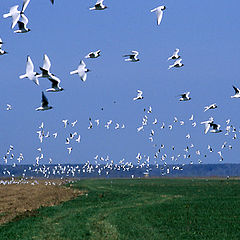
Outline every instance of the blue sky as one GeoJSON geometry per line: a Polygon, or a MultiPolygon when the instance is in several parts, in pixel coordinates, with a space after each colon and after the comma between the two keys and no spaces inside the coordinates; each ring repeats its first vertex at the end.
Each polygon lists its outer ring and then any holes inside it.
{"type": "MultiPolygon", "coordinates": [[[[204,134],[204,126],[199,123],[211,117],[225,129],[226,119],[230,118],[233,125],[239,130],[240,100],[230,98],[233,93],[232,84],[240,88],[239,73],[239,49],[240,35],[239,31],[240,21],[238,12],[240,1],[234,0],[229,2],[221,1],[131,1],[105,1],[108,9],[101,11],[89,11],[88,8],[94,5],[94,1],[59,1],[52,6],[49,0],[36,1],[32,0],[25,12],[29,20],[28,26],[32,31],[25,34],[14,34],[10,28],[11,20],[2,18],[0,22],[0,36],[5,43],[2,48],[10,53],[0,57],[1,81],[0,110],[1,114],[0,125],[0,153],[3,157],[11,143],[14,147],[16,157],[21,151],[26,159],[21,163],[35,163],[35,158],[38,154],[37,148],[42,147],[45,158],[40,163],[47,163],[49,158],[53,158],[53,163],[83,163],[88,160],[92,162],[95,155],[106,157],[108,155],[116,162],[123,159],[134,162],[138,152],[149,155],[153,164],[153,157],[160,144],[165,144],[168,157],[167,163],[171,163],[170,156],[184,153],[183,149],[192,143],[196,146],[192,151],[192,158],[187,160],[180,158],[177,163],[188,163],[192,160],[196,164],[200,158],[204,163],[219,163],[217,151],[221,150],[221,144],[226,141],[233,146],[232,151],[223,149],[224,163],[238,162],[239,150],[239,139],[232,141],[233,133],[228,136],[221,134],[204,134]],[[41,103],[41,92],[50,86],[50,81],[41,78],[39,87],[27,79],[20,80],[18,76],[25,72],[26,59],[29,54],[37,70],[42,65],[44,52],[48,55],[52,63],[51,71],[61,79],[61,84],[65,91],[58,93],[45,93],[54,109],[43,112],[34,111],[41,103]],[[82,82],[77,75],[70,76],[69,72],[75,69],[86,54],[99,49],[103,50],[101,57],[84,61],[90,70],[86,83],[82,82]],[[170,63],[166,60],[173,52],[178,47],[184,64],[184,68],[167,70],[170,63]],[[58,132],[59,136],[55,139],[51,137],[40,144],[36,132],[41,122],[45,122],[45,131],[58,132]],[[76,131],[82,136],[81,144],[73,143],[72,155],[68,154],[65,143],[65,137],[76,131]],[[160,5],[166,5],[161,26],[156,26],[156,16],[150,10],[160,5]],[[142,132],[137,133],[136,127],[141,126],[142,117],[146,114],[143,109],[150,106],[153,110],[152,114],[148,114],[149,123],[142,132]],[[122,55],[127,54],[132,50],[138,50],[140,61],[136,63],[125,63],[122,55]],[[173,130],[160,130],[161,123],[173,124],[174,116],[186,122],[185,126],[173,125],[173,130]],[[190,90],[192,99],[188,102],[179,102],[177,95],[190,90]],[[63,128],[62,119],[78,120],[76,127],[63,128]],[[100,125],[88,131],[89,117],[93,120],[100,119],[100,125]],[[204,106],[217,102],[218,109],[203,112],[204,106]],[[137,88],[142,90],[144,99],[139,101],[132,100],[136,95],[137,88]],[[196,129],[192,127],[189,118],[193,114],[197,123],[196,129]],[[148,140],[151,129],[155,130],[154,143],[148,140]],[[125,124],[126,129],[114,130],[116,123],[125,124]],[[208,157],[198,157],[193,153],[198,149],[208,157]],[[113,125],[107,130],[104,126],[109,119],[113,120],[113,125]],[[209,143],[214,149],[214,153],[210,154],[206,151],[209,143]],[[13,106],[13,110],[5,111],[7,102],[13,106]],[[187,132],[193,137],[189,141],[185,137],[187,132]],[[157,125],[152,124],[155,117],[159,120],[157,125]],[[174,154],[171,150],[172,145],[177,146],[174,154]],[[155,142],[157,148],[152,147],[155,142]]],[[[1,15],[8,12],[10,7],[17,4],[21,5],[23,1],[11,0],[1,2],[1,15]]],[[[9,160],[10,164],[16,160],[9,160]]]]}

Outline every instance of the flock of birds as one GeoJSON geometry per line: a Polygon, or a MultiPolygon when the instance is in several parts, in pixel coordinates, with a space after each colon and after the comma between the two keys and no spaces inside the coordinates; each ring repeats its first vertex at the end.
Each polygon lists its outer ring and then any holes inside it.
{"type": "MultiPolygon", "coordinates": [[[[154,116],[152,123],[149,123],[153,111],[150,105],[148,109],[144,109],[144,115],[141,120],[142,124],[136,130],[137,133],[145,130],[150,133],[146,136],[153,147],[153,152],[150,154],[137,153],[136,158],[137,164],[132,161],[127,161],[123,158],[115,162],[109,155],[104,156],[96,155],[93,157],[94,165],[89,161],[82,165],[71,166],[58,164],[53,167],[40,163],[44,158],[44,153],[41,145],[37,148],[38,154],[36,157],[34,166],[24,170],[22,177],[25,177],[27,171],[41,173],[46,178],[63,174],[74,177],[78,173],[91,173],[95,172],[99,175],[103,174],[107,175],[112,171],[129,171],[133,169],[143,169],[144,174],[149,174],[154,164],[155,168],[159,168],[162,175],[168,174],[173,170],[182,170],[183,165],[178,165],[179,159],[188,159],[192,165],[194,163],[194,159],[198,158],[198,163],[202,163],[204,158],[207,158],[210,153],[217,152],[219,156],[219,160],[223,161],[223,150],[230,150],[233,148],[232,143],[237,137],[238,129],[234,126],[230,124],[230,119],[226,120],[226,128],[222,130],[220,124],[215,123],[212,117],[207,120],[199,123],[205,125],[204,133],[222,133],[224,130],[227,137],[231,135],[231,142],[227,141],[223,142],[219,149],[214,149],[209,143],[205,149],[201,150],[191,141],[191,135],[188,131],[185,136],[189,143],[177,152],[175,146],[167,146],[163,142],[160,144],[155,142],[155,137],[163,131],[172,131],[177,127],[184,126],[187,122],[191,122],[191,127],[195,128],[198,124],[194,119],[193,114],[189,119],[179,120],[175,115],[172,122],[168,124],[161,122],[154,116]],[[153,164],[149,161],[153,159],[153,164]]],[[[60,92],[65,89],[60,86],[61,81],[56,75],[51,72],[51,62],[46,53],[43,57],[43,65],[39,68],[41,72],[39,73],[34,70],[34,65],[30,56],[27,56],[26,68],[25,73],[19,76],[20,79],[27,78],[38,86],[40,78],[46,78],[51,82],[51,87],[45,90],[48,92],[60,92]]],[[[27,33],[31,30],[27,27],[28,19],[25,12],[29,4],[30,0],[23,0],[21,11],[18,10],[18,5],[11,7],[9,13],[4,14],[2,18],[12,18],[11,28],[14,29],[18,23],[18,29],[13,33],[27,33]]],[[[70,131],[62,138],[69,156],[74,150],[74,143],[78,144],[82,141],[82,137],[79,132],[75,130],[78,120],[71,122],[66,119],[62,120],[63,128],[67,129],[70,131]]],[[[102,124],[102,119],[89,119],[88,130],[92,131],[96,128],[104,127],[104,128],[116,131],[122,130],[126,127],[125,123],[121,123],[110,120],[102,124]]],[[[20,164],[24,159],[23,152],[15,157],[14,146],[10,145],[3,157],[5,164],[11,164],[12,169],[16,167],[16,162],[12,163],[15,158],[20,164]]],[[[55,139],[59,137],[59,132],[52,132],[45,128],[43,121],[36,133],[41,144],[48,139],[55,139]]],[[[76,70],[71,70],[70,75],[78,75],[84,83],[87,79],[87,73],[90,71],[82,59],[76,70]]],[[[167,60],[174,61],[168,68],[169,70],[173,68],[180,68],[184,66],[181,58],[179,54],[180,50],[177,48],[174,52],[167,60]]],[[[139,62],[139,52],[133,49],[129,54],[123,55],[125,62],[139,62]]],[[[40,107],[36,108],[36,111],[44,111],[52,109],[44,92],[42,90],[42,102],[40,107]]],[[[160,25],[163,17],[163,13],[166,8],[165,6],[160,6],[151,10],[151,12],[155,12],[157,16],[157,25],[160,25]]],[[[107,9],[102,0],[98,0],[89,10],[103,10],[107,9]]],[[[85,57],[87,59],[95,59],[101,56],[101,50],[89,52],[85,57]]],[[[179,95],[179,101],[191,101],[190,92],[189,91],[179,95]]],[[[214,103],[204,107],[204,112],[216,109],[218,104],[214,103]]],[[[137,90],[137,96],[133,98],[133,101],[144,99],[142,90],[137,90]]],[[[235,93],[231,98],[240,98],[240,88],[233,86],[235,93]]],[[[3,171],[3,175],[13,177],[15,176],[6,167],[3,171]]],[[[3,42],[0,38],[0,56],[8,53],[2,49],[3,42]]],[[[12,105],[7,103],[7,111],[12,110],[12,105]]],[[[48,158],[48,164],[53,164],[53,158],[48,158]]],[[[6,184],[6,182],[2,181],[0,183],[6,184]]],[[[54,4],[53,0],[50,2],[54,4]]]]}

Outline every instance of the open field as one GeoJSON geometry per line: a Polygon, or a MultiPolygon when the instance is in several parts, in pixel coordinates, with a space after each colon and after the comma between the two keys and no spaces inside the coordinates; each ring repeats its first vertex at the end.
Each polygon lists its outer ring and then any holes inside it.
{"type": "Polygon", "coordinates": [[[214,179],[210,180],[202,179],[149,179],[115,180],[109,179],[107,180],[82,180],[73,184],[73,188],[84,192],[85,193],[72,200],[50,207],[43,207],[35,211],[28,216],[15,219],[11,222],[1,225],[0,230],[0,240],[25,240],[30,239],[59,240],[92,239],[99,240],[104,239],[137,240],[154,239],[158,240],[165,239],[213,239],[240,240],[240,180],[228,180],[214,179]]]}

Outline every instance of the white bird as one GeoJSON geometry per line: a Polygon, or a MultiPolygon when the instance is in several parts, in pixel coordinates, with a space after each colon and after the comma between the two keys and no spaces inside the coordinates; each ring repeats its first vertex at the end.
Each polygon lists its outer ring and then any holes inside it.
{"type": "Polygon", "coordinates": [[[80,134],[76,140],[76,142],[78,142],[79,143],[81,139],[81,138],[80,134]]]}
{"type": "Polygon", "coordinates": [[[48,77],[49,80],[52,84],[52,88],[46,89],[46,92],[57,92],[65,90],[63,88],[59,86],[61,81],[59,78],[52,74],[51,73],[51,77],[48,77]]]}
{"type": "Polygon", "coordinates": [[[205,125],[205,129],[204,133],[207,134],[207,132],[208,132],[210,128],[210,124],[213,123],[213,118],[210,118],[209,120],[201,122],[201,124],[204,124],[205,125]]]}
{"type": "Polygon", "coordinates": [[[13,17],[12,18],[12,23],[11,28],[13,29],[17,23],[20,17],[20,10],[19,12],[18,7],[20,6],[16,5],[12,7],[11,6],[9,13],[5,14],[3,14],[3,18],[13,17]]]}
{"type": "Polygon", "coordinates": [[[86,58],[98,58],[100,55],[101,50],[96,50],[98,51],[87,53],[89,54],[84,57],[86,58]]]}
{"type": "Polygon", "coordinates": [[[184,64],[180,62],[182,62],[182,59],[179,59],[175,61],[174,64],[169,66],[168,69],[170,69],[174,67],[177,68],[184,66],[184,64]]]}
{"type": "Polygon", "coordinates": [[[50,71],[51,63],[49,58],[46,53],[45,55],[44,53],[43,66],[44,67],[39,67],[42,72],[38,77],[47,78],[52,77],[52,75],[50,71]]]}
{"type": "Polygon", "coordinates": [[[77,124],[78,120],[75,120],[75,121],[71,123],[72,127],[73,127],[77,124]]]}
{"type": "Polygon", "coordinates": [[[71,154],[72,148],[73,147],[68,147],[70,148],[66,148],[68,149],[68,153],[71,154]]]}
{"type": "Polygon", "coordinates": [[[182,97],[178,100],[181,101],[187,101],[191,100],[191,97],[189,97],[190,93],[191,92],[187,92],[179,95],[182,97]]]}
{"type": "Polygon", "coordinates": [[[65,127],[69,124],[68,120],[62,120],[62,121],[64,124],[64,128],[67,128],[65,127]]]}
{"type": "Polygon", "coordinates": [[[55,133],[53,133],[54,138],[56,138],[58,134],[57,132],[55,133]]]}
{"type": "Polygon", "coordinates": [[[49,103],[48,100],[44,94],[44,92],[42,92],[42,102],[41,107],[39,107],[35,110],[38,111],[43,111],[48,110],[54,108],[52,106],[48,106],[49,103]]]}
{"type": "Polygon", "coordinates": [[[2,47],[3,42],[1,38],[0,39],[0,55],[3,55],[9,53],[1,49],[2,47]]]}
{"type": "Polygon", "coordinates": [[[83,60],[81,60],[80,65],[79,64],[78,69],[70,72],[71,75],[76,74],[78,74],[81,79],[81,80],[85,82],[87,77],[87,72],[91,71],[90,70],[86,68],[86,65],[83,60]]]}
{"type": "Polygon", "coordinates": [[[98,119],[95,120],[97,126],[99,126],[100,120],[98,119]]]}
{"type": "Polygon", "coordinates": [[[137,132],[141,131],[142,129],[143,131],[143,126],[141,126],[137,128],[137,132]]]}
{"type": "Polygon", "coordinates": [[[221,130],[220,129],[220,125],[218,124],[213,123],[209,123],[210,127],[212,127],[212,130],[209,131],[213,133],[219,133],[223,131],[221,130]]]}
{"type": "Polygon", "coordinates": [[[234,86],[233,87],[235,91],[235,95],[231,96],[231,98],[240,98],[240,89],[234,86]]]}
{"type": "Polygon", "coordinates": [[[18,23],[18,27],[19,29],[14,31],[14,33],[26,33],[32,30],[28,28],[27,29],[28,19],[22,12],[21,17],[21,21],[16,22],[18,23]]]}
{"type": "Polygon", "coordinates": [[[178,54],[180,50],[178,48],[176,49],[175,50],[172,56],[167,59],[169,60],[181,58],[180,57],[178,54]]]}
{"type": "Polygon", "coordinates": [[[107,8],[108,7],[104,5],[103,2],[105,0],[97,0],[97,1],[94,7],[88,9],[91,10],[103,10],[107,8]]]}
{"type": "Polygon", "coordinates": [[[124,60],[126,61],[137,62],[141,60],[136,57],[140,54],[138,53],[140,52],[136,51],[133,50],[132,52],[131,50],[132,54],[125,55],[122,57],[128,57],[128,58],[124,60]]]}
{"type": "Polygon", "coordinates": [[[39,73],[34,72],[34,66],[32,61],[30,57],[31,56],[27,56],[26,72],[26,74],[19,76],[20,79],[27,78],[30,80],[32,80],[35,84],[39,85],[38,74],[39,73]]]}
{"type": "Polygon", "coordinates": [[[157,25],[160,25],[163,15],[163,10],[167,9],[166,8],[165,6],[159,6],[159,7],[152,9],[151,12],[156,12],[157,18],[157,25]]]}
{"type": "Polygon", "coordinates": [[[137,96],[132,99],[135,100],[133,101],[138,100],[145,98],[141,95],[144,93],[140,90],[137,90],[138,93],[137,96]]]}
{"type": "Polygon", "coordinates": [[[7,104],[7,110],[6,108],[7,111],[12,110],[12,106],[9,104],[7,104]]]}
{"type": "Polygon", "coordinates": [[[205,112],[210,109],[214,109],[218,107],[217,106],[215,102],[214,104],[208,105],[210,106],[205,106],[204,108],[204,112],[205,112]]]}

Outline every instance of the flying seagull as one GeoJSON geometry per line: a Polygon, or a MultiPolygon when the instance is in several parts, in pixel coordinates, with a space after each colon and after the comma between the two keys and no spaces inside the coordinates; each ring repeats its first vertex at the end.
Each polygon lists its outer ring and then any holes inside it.
{"type": "Polygon", "coordinates": [[[51,82],[52,84],[52,88],[47,89],[46,91],[49,92],[57,92],[65,90],[63,88],[59,86],[61,81],[60,80],[60,79],[56,77],[56,76],[52,74],[50,78],[49,76],[48,78],[51,82]]]}
{"type": "Polygon", "coordinates": [[[220,129],[221,126],[218,124],[213,123],[209,123],[210,127],[212,127],[212,130],[209,131],[213,133],[219,133],[223,131],[221,130],[220,129]]]}
{"type": "Polygon", "coordinates": [[[98,51],[87,53],[89,54],[84,57],[86,58],[96,58],[100,56],[101,49],[100,51],[99,49],[98,51]]]}
{"type": "Polygon", "coordinates": [[[81,79],[81,80],[85,82],[87,77],[87,72],[91,71],[90,70],[86,68],[86,65],[83,60],[81,60],[80,65],[79,64],[78,69],[70,72],[71,75],[76,74],[78,74],[81,79]]]}
{"type": "Polygon", "coordinates": [[[204,108],[204,112],[205,112],[210,109],[214,109],[218,107],[217,106],[215,102],[214,104],[208,105],[210,106],[205,106],[204,108]]]}
{"type": "Polygon", "coordinates": [[[231,98],[240,98],[240,89],[234,86],[233,87],[235,91],[235,95],[231,96],[231,98]]]}
{"type": "Polygon", "coordinates": [[[191,97],[189,97],[190,93],[191,92],[188,92],[184,93],[180,95],[182,97],[178,100],[181,101],[187,101],[191,100],[191,97]]]}
{"type": "Polygon", "coordinates": [[[39,67],[42,72],[42,74],[41,74],[37,77],[47,78],[52,77],[52,74],[50,72],[51,63],[47,55],[45,54],[44,53],[43,67],[39,67]]]}
{"type": "Polygon", "coordinates": [[[139,53],[138,51],[132,51],[131,50],[132,54],[125,55],[122,57],[128,57],[130,58],[125,59],[125,61],[129,61],[134,62],[141,61],[136,57],[140,54],[139,53]]]}
{"type": "Polygon", "coordinates": [[[212,124],[214,120],[213,120],[212,116],[210,119],[209,117],[209,120],[201,122],[201,124],[204,124],[205,125],[205,129],[204,133],[207,134],[207,132],[208,132],[210,128],[210,124],[212,124]]]}
{"type": "Polygon", "coordinates": [[[169,60],[181,58],[180,57],[178,54],[180,50],[178,48],[176,49],[175,50],[172,56],[167,59],[169,60]]]}
{"type": "Polygon", "coordinates": [[[54,108],[52,106],[48,106],[49,102],[48,104],[48,100],[44,94],[44,92],[42,92],[42,105],[41,103],[42,106],[37,108],[36,111],[43,111],[48,110],[54,108]]]}
{"type": "Polygon", "coordinates": [[[13,32],[16,33],[26,33],[32,30],[28,28],[27,29],[28,19],[22,12],[21,17],[22,18],[21,21],[16,22],[18,23],[18,27],[19,29],[13,32]]]}
{"type": "Polygon", "coordinates": [[[1,49],[2,48],[2,44],[3,44],[1,37],[0,40],[0,55],[3,55],[9,53],[1,49]]]}
{"type": "Polygon", "coordinates": [[[97,0],[97,1],[94,7],[88,9],[91,10],[103,10],[107,8],[108,7],[104,5],[103,2],[105,0],[97,0]]]}
{"type": "Polygon", "coordinates": [[[166,8],[165,6],[160,6],[156,8],[151,10],[151,12],[156,12],[157,18],[157,25],[160,25],[163,15],[163,10],[167,9],[166,8]]]}
{"type": "Polygon", "coordinates": [[[141,95],[144,93],[140,90],[137,90],[138,93],[136,97],[132,99],[135,100],[133,101],[138,100],[145,98],[141,95]]]}
{"type": "Polygon", "coordinates": [[[27,78],[28,78],[34,82],[35,84],[39,85],[38,74],[39,73],[34,72],[34,66],[32,61],[30,57],[31,56],[27,56],[26,72],[26,74],[19,76],[20,79],[27,78]]]}
{"type": "Polygon", "coordinates": [[[168,69],[170,69],[174,67],[178,68],[184,66],[184,64],[180,62],[182,62],[182,59],[179,59],[175,61],[174,64],[169,66],[168,69]]]}

